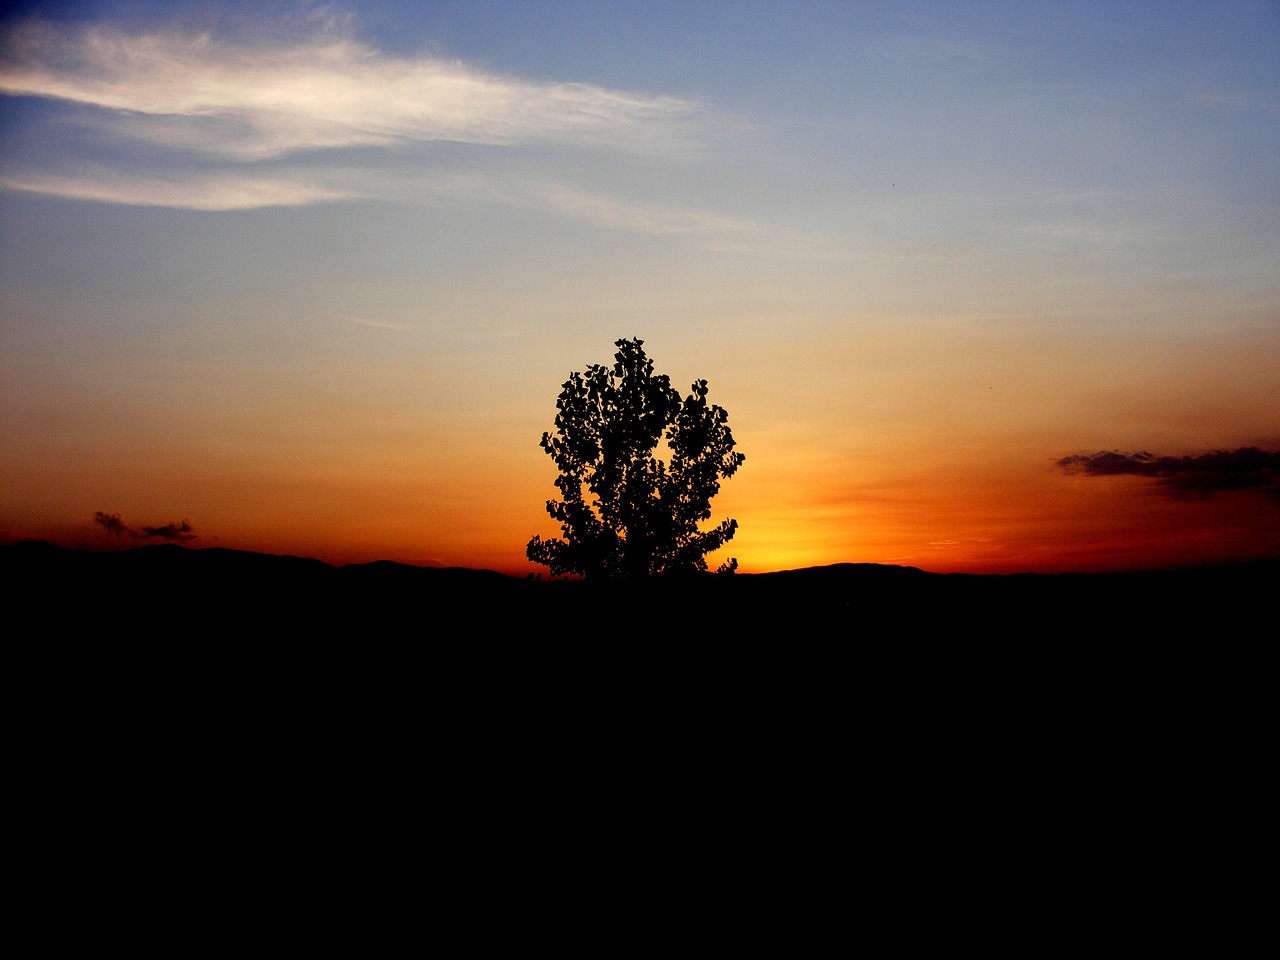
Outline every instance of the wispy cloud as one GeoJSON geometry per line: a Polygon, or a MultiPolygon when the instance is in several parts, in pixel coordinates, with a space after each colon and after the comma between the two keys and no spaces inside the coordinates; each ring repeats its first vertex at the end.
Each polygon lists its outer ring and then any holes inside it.
{"type": "Polygon", "coordinates": [[[1235,90],[1228,91],[1218,90],[1205,90],[1192,93],[1190,99],[1193,104],[1221,112],[1257,112],[1272,116],[1280,116],[1280,101],[1273,97],[1259,97],[1256,92],[1235,90]]]}
{"type": "Polygon", "coordinates": [[[848,259],[850,254],[836,238],[815,233],[787,229],[776,224],[724,214],[704,208],[619,197],[584,189],[565,181],[524,174],[490,176],[458,175],[435,177],[399,191],[398,196],[413,194],[494,203],[570,218],[603,229],[652,235],[689,238],[708,248],[737,253],[813,259],[848,259]]]}
{"type": "Polygon", "coordinates": [[[701,234],[714,233],[726,236],[746,238],[762,235],[766,230],[760,223],[699,210],[626,200],[587,193],[562,184],[552,183],[543,186],[531,199],[539,206],[600,225],[657,234],[701,234]]]}
{"type": "Polygon", "coordinates": [[[684,239],[727,252],[830,259],[847,255],[834,240],[682,202],[675,195],[620,195],[601,185],[601,165],[570,153],[621,158],[643,154],[676,163],[693,159],[724,125],[694,100],[577,83],[536,81],[499,75],[440,58],[392,56],[352,37],[345,22],[312,22],[288,38],[244,39],[168,29],[134,33],[106,25],[68,27],[32,20],[0,35],[0,94],[42,99],[50,108],[23,122],[44,123],[43,136],[24,136],[23,143],[43,143],[39,153],[11,154],[0,174],[0,188],[105,203],[217,212],[362,199],[400,203],[503,205],[574,220],[603,229],[684,239]],[[594,183],[574,182],[575,169],[588,171],[594,183]]]}
{"type": "Polygon", "coordinates": [[[706,209],[615,197],[527,171],[481,173],[437,170],[425,176],[370,169],[275,165],[267,169],[240,166],[214,171],[173,169],[162,175],[140,176],[95,165],[70,174],[34,171],[0,176],[0,188],[98,202],[204,211],[230,211],[362,199],[431,204],[465,203],[507,206],[567,218],[602,229],[661,236],[686,237],[713,248],[744,253],[827,258],[843,255],[832,239],[783,230],[775,226],[706,209]]]}
{"type": "Polygon", "coordinates": [[[70,175],[30,172],[0,177],[0,187],[67,198],[139,206],[153,206],[206,211],[223,211],[253,209],[271,206],[292,206],[351,198],[355,193],[317,183],[313,175],[296,173],[290,175],[231,172],[205,173],[176,173],[169,178],[139,177],[108,170],[99,169],[70,175]]]}
{"type": "Polygon", "coordinates": [[[132,33],[106,26],[68,28],[33,21],[8,32],[0,61],[0,91],[12,95],[45,97],[112,111],[119,134],[156,144],[241,160],[262,159],[299,151],[388,144],[404,141],[446,141],[498,145],[551,142],[640,150],[659,145],[677,133],[676,125],[694,110],[694,104],[680,98],[625,92],[582,83],[535,82],[473,70],[458,62],[426,57],[410,59],[387,56],[360,41],[323,31],[288,44],[256,44],[172,31],[132,33]]]}
{"type": "Polygon", "coordinates": [[[1233,490],[1256,490],[1280,502],[1280,453],[1251,447],[1230,451],[1217,451],[1195,457],[1157,456],[1147,452],[1124,454],[1116,452],[1101,452],[1091,455],[1072,455],[1058,460],[1057,465],[1067,472],[1096,476],[1137,475],[1156,479],[1165,493],[1175,499],[1207,499],[1219,492],[1233,490]]]}
{"type": "Polygon", "coordinates": [[[369,328],[405,332],[415,329],[415,325],[398,322],[377,320],[363,317],[348,316],[341,318],[352,324],[369,328]]]}

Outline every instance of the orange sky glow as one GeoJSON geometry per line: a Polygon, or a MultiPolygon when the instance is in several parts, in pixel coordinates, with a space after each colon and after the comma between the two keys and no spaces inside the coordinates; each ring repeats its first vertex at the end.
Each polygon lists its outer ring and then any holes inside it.
{"type": "Polygon", "coordinates": [[[713,502],[713,521],[735,517],[739,534],[710,564],[736,556],[744,573],[857,561],[981,573],[1123,570],[1280,557],[1280,478],[1274,465],[1241,466],[1233,451],[1280,453],[1280,18],[1267,2],[1058,5],[1048,3],[654,4],[640,20],[618,4],[259,4],[227,3],[8,4],[0,19],[0,536],[111,550],[162,541],[316,557],[335,564],[379,560],[533,573],[524,544],[560,533],[543,510],[556,473],[538,444],[567,375],[611,360],[616,339],[636,337],[678,390],[705,377],[747,461],[713,502]],[[94,514],[120,517],[114,534],[94,514]]]}

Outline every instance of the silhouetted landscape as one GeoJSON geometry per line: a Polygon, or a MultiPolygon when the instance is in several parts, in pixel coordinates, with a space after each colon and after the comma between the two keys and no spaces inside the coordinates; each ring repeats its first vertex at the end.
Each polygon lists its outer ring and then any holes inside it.
{"type": "Polygon", "coordinates": [[[18,607],[42,605],[41,620],[52,625],[93,627],[124,620],[143,636],[196,628],[226,631],[227,637],[296,638],[303,635],[432,639],[486,637],[501,629],[503,637],[650,638],[663,644],[768,638],[794,640],[981,639],[1162,641],[1199,632],[1207,639],[1248,637],[1275,629],[1273,592],[1280,579],[1280,563],[1273,561],[1213,567],[1112,574],[936,574],[911,567],[851,563],[770,573],[710,574],[609,582],[520,578],[486,570],[418,567],[388,561],[334,566],[314,559],[168,544],[97,553],[30,541],[1,546],[6,581],[18,607]]]}
{"type": "Polygon", "coordinates": [[[771,865],[806,870],[802,891],[840,892],[819,866],[851,858],[890,922],[942,902],[971,929],[1160,944],[1165,930],[1200,953],[1244,953],[1266,890],[1240,867],[1265,832],[1280,526],[1280,2],[970,3],[432,3],[360,0],[13,2],[0,5],[0,548],[17,731],[10,753],[22,894],[42,920],[57,904],[96,941],[211,926],[214,940],[315,887],[415,893],[420,849],[468,920],[504,880],[604,867],[636,851],[640,876],[689,865],[766,884],[771,865]]]}

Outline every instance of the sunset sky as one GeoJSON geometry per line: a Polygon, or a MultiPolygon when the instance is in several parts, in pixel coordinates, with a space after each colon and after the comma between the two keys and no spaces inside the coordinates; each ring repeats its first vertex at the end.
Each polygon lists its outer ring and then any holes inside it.
{"type": "Polygon", "coordinates": [[[747,573],[840,562],[900,563],[942,572],[1092,571],[1280,555],[1280,3],[1218,2],[164,2],[4,3],[0,12],[0,537],[112,548],[164,541],[313,556],[333,563],[381,559],[527,573],[526,541],[559,533],[544,511],[556,471],[538,444],[568,373],[611,360],[616,339],[636,337],[679,389],[705,377],[747,460],[712,506],[741,525],[727,551],[747,573]]]}

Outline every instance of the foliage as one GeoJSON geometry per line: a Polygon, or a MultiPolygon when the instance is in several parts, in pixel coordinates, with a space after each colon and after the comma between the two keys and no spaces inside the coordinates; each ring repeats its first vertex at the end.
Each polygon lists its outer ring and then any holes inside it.
{"type": "MultiPolygon", "coordinates": [[[[639,339],[617,341],[613,367],[593,363],[583,374],[571,373],[558,398],[554,433],[544,433],[540,444],[560,470],[555,483],[562,499],[547,501],[547,513],[562,526],[563,539],[532,538],[525,551],[529,560],[549,567],[553,575],[576,574],[590,579],[629,578],[707,570],[705,555],[725,545],[736,534],[737,522],[729,518],[705,533],[697,525],[711,517],[710,501],[720,489],[720,479],[732,477],[745,458],[736,452],[725,409],[707,403],[707,381],[698,380],[683,401],[666,375],[656,375],[639,339]],[[669,457],[666,462],[655,456],[660,441],[665,441],[669,457]]],[[[720,569],[730,572],[736,568],[736,559],[720,569]]]]}

